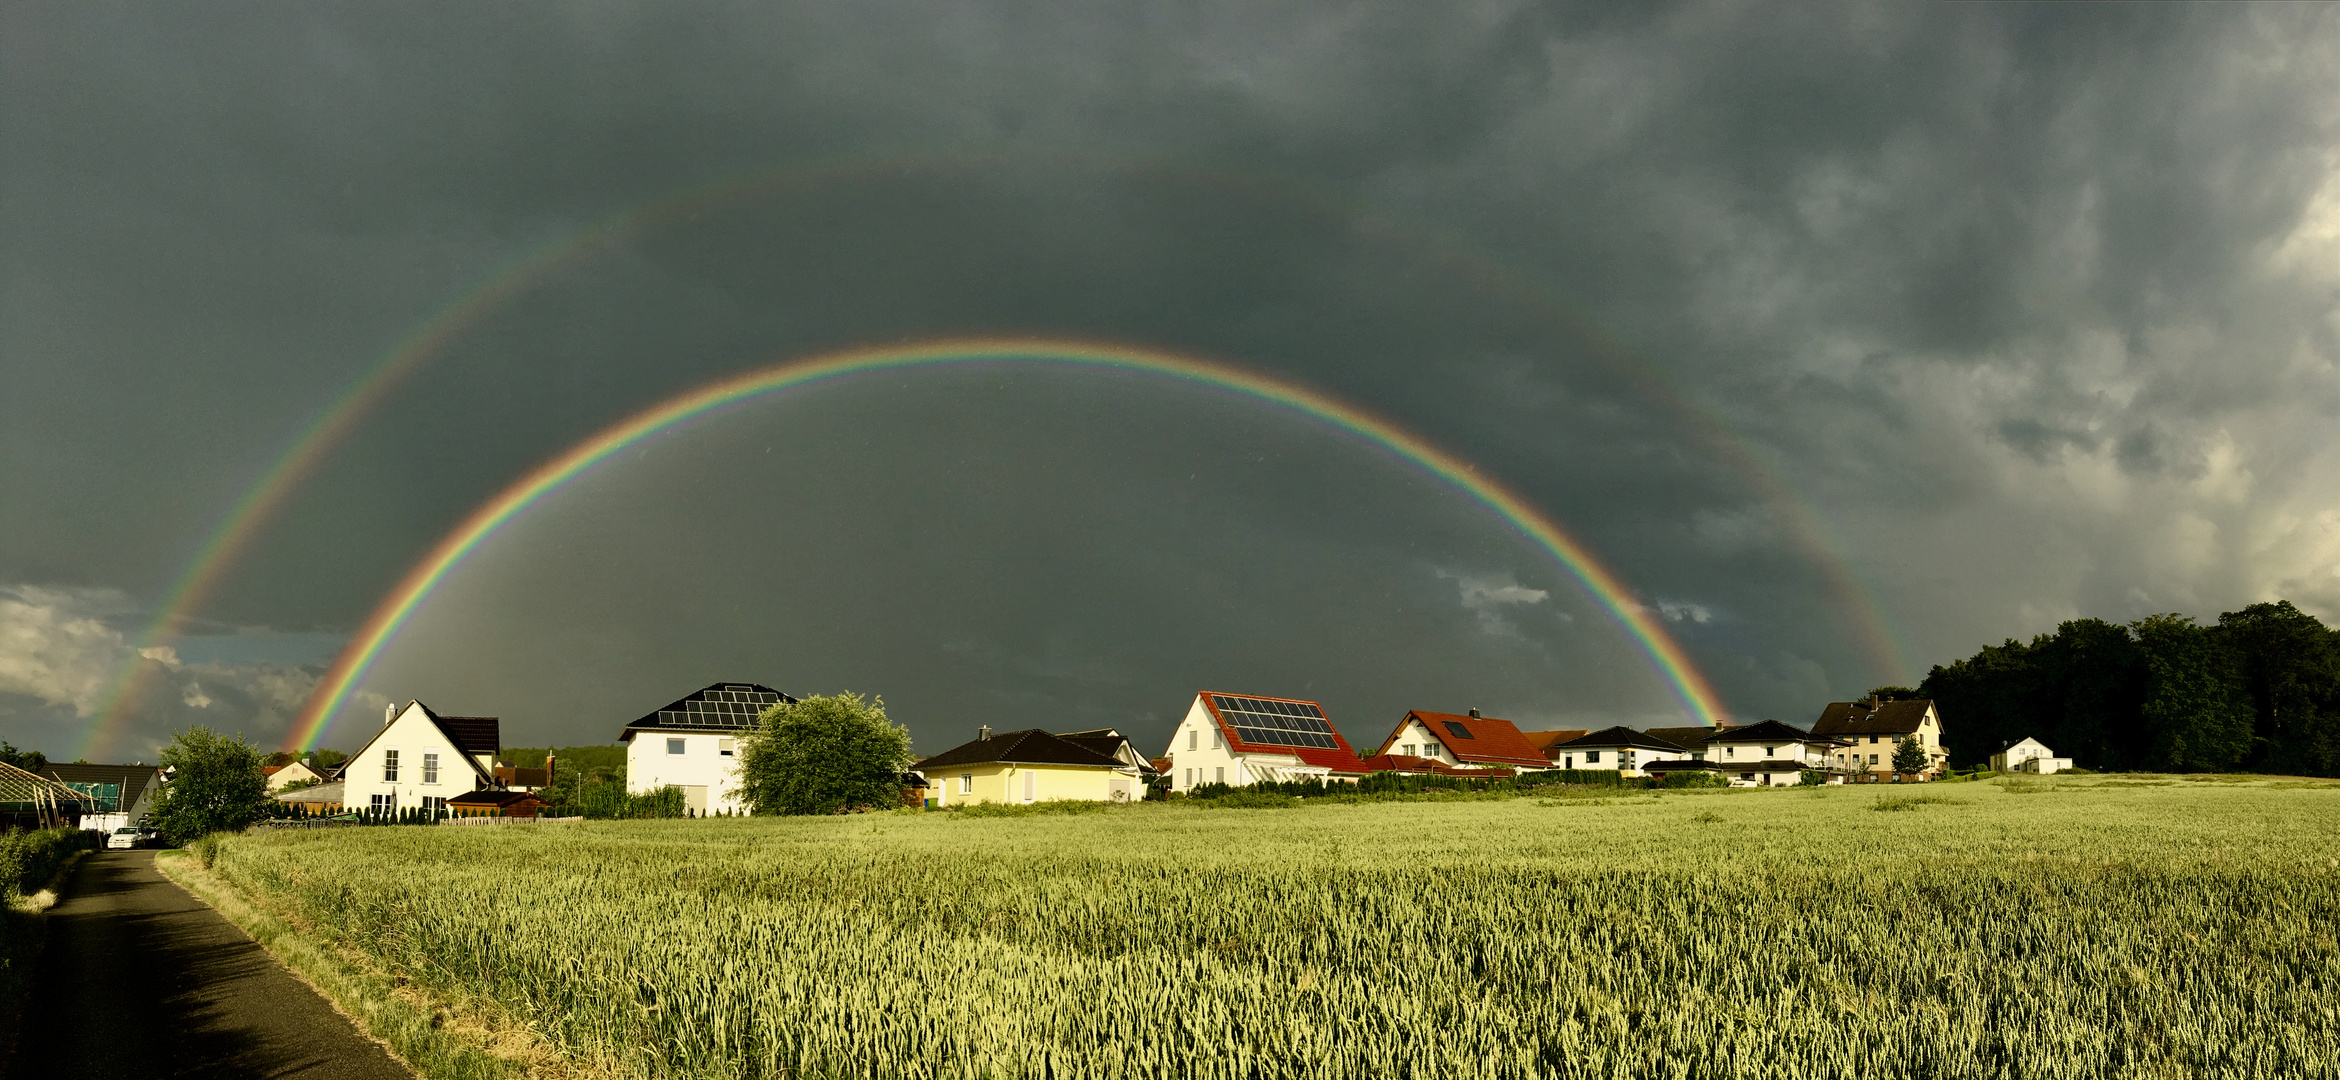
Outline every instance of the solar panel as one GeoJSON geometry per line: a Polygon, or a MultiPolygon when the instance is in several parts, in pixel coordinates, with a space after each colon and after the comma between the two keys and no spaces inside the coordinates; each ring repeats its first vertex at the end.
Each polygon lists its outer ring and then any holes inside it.
{"type": "Polygon", "coordinates": [[[1475,737],[1462,723],[1455,721],[1443,721],[1444,725],[1454,737],[1465,739],[1474,739],[1475,737]]]}
{"type": "Polygon", "coordinates": [[[1221,716],[1244,742],[1257,744],[1332,749],[1338,744],[1320,708],[1299,703],[1226,695],[1212,695],[1212,703],[1221,716]]]}
{"type": "Polygon", "coordinates": [[[714,727],[749,728],[755,725],[764,709],[782,700],[780,693],[741,689],[709,689],[659,711],[656,715],[659,723],[691,727],[714,727]]]}

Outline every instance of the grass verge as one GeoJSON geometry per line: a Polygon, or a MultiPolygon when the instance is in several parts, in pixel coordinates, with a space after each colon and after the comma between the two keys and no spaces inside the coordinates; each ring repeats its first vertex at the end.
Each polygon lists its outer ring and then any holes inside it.
{"type": "Polygon", "coordinates": [[[322,946],[206,868],[188,851],[158,851],[157,870],[217,911],[372,1036],[386,1044],[399,1059],[428,1080],[494,1080],[522,1076],[569,1076],[575,1074],[543,1068],[551,1063],[531,1048],[506,1044],[493,1054],[472,1040],[513,1042],[509,1033],[499,1032],[476,1020],[459,1020],[455,1010],[384,974],[360,956],[345,954],[322,946]]]}

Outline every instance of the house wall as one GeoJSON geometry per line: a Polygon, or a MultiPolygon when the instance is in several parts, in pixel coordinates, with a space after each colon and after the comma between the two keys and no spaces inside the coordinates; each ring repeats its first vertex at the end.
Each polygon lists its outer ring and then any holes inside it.
{"type": "Polygon", "coordinates": [[[749,810],[737,793],[739,782],[736,732],[676,732],[651,729],[627,733],[627,784],[629,793],[645,794],[671,784],[683,789],[686,805],[699,814],[741,814],[749,810]],[[670,742],[680,741],[681,753],[671,752],[670,742]]]}
{"type": "Polygon", "coordinates": [[[445,799],[479,789],[485,783],[469,763],[477,758],[464,755],[417,706],[411,705],[395,717],[376,738],[343,767],[344,805],[353,810],[370,810],[376,805],[376,796],[391,796],[398,810],[424,807],[426,799],[445,799]],[[390,750],[398,753],[397,780],[386,779],[385,772],[390,750]],[[436,781],[425,780],[428,755],[436,755],[436,781]]]}
{"type": "Polygon", "coordinates": [[[1558,750],[1560,761],[1554,764],[1555,768],[1601,771],[1616,771],[1628,776],[1643,776],[1640,766],[1660,761],[1687,759],[1689,754],[1645,748],[1629,747],[1625,748],[1611,747],[1581,748],[1572,747],[1558,750]],[[1588,760],[1593,753],[1598,753],[1598,761],[1588,760]]]}
{"type": "Polygon", "coordinates": [[[1115,769],[1070,765],[988,763],[983,765],[945,766],[927,772],[937,808],[985,803],[1019,804],[1052,801],[1135,801],[1143,796],[1136,777],[1115,769]]]}
{"type": "Polygon", "coordinates": [[[267,790],[272,794],[280,792],[286,787],[295,782],[320,778],[302,762],[294,762],[279,769],[267,777],[267,790]]]}
{"type": "Polygon", "coordinates": [[[1744,768],[1734,768],[1726,764],[1723,777],[1735,785],[1752,784],[1756,786],[1795,786],[1801,783],[1802,773],[1800,769],[1779,770],[1752,768],[1757,763],[1750,760],[1744,768]]]}
{"type": "Polygon", "coordinates": [[[1814,768],[1825,768],[1834,766],[1831,753],[1836,748],[1828,744],[1810,743],[1715,743],[1711,741],[1702,748],[1705,760],[1723,765],[1728,768],[1745,766],[1768,760],[1793,760],[1814,768]]]}
{"type": "Polygon", "coordinates": [[[1172,791],[1187,791],[1202,783],[1221,782],[1239,786],[1251,783],[1252,779],[1240,756],[1226,748],[1222,733],[1199,696],[1191,703],[1188,714],[1172,734],[1166,753],[1172,760],[1170,775],[1172,791]]]}
{"type": "Polygon", "coordinates": [[[1374,754],[1392,753],[1429,758],[1451,765],[1458,764],[1458,758],[1418,718],[1409,717],[1374,754]]]}

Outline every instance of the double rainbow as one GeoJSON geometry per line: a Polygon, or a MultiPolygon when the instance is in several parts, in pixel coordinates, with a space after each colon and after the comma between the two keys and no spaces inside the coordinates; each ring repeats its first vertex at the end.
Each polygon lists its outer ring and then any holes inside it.
{"type": "Polygon", "coordinates": [[[1364,410],[1304,386],[1218,363],[1154,350],[1070,340],[980,338],[854,350],[784,363],[721,380],[675,397],[611,426],[546,462],[481,506],[434,547],[379,605],[334,664],[287,736],[286,749],[312,749],[338,710],[414,612],[470,553],[532,505],[633,444],[723,408],[766,396],[881,371],[1001,362],[1048,364],[1119,370],[1201,384],[1281,407],[1369,443],[1441,480],[1484,506],[1559,562],[1640,647],[1689,713],[1710,726],[1728,716],[1708,681],[1646,606],[1577,540],[1515,493],[1435,445],[1364,410]]]}

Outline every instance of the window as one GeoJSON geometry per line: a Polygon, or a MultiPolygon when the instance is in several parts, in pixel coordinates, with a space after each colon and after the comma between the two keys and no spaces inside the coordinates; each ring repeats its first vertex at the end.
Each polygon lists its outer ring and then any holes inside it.
{"type": "Polygon", "coordinates": [[[382,778],[384,782],[397,782],[399,778],[399,751],[395,749],[387,749],[385,752],[382,778]]]}
{"type": "Polygon", "coordinates": [[[1776,748],[1768,746],[1764,748],[1764,753],[1767,758],[1771,757],[1774,753],[1776,748]]]}
{"type": "Polygon", "coordinates": [[[959,792],[962,794],[968,794],[972,792],[972,774],[962,774],[959,778],[959,792]]]}
{"type": "Polygon", "coordinates": [[[1726,757],[1735,757],[1735,747],[1726,747],[1725,749],[1726,757]]]}
{"type": "Polygon", "coordinates": [[[1598,764],[1600,761],[1600,751],[1588,751],[1585,755],[1586,764],[1598,764]]]}
{"type": "Polygon", "coordinates": [[[1199,731],[1190,728],[1189,733],[1189,751],[1199,750],[1199,731]]]}
{"type": "Polygon", "coordinates": [[[1224,767],[1214,768],[1215,776],[1215,782],[1221,783],[1225,783],[1225,771],[1224,767]]]}
{"type": "Polygon", "coordinates": [[[445,809],[446,798],[426,796],[422,798],[422,807],[434,817],[441,817],[446,816],[445,809]]]}
{"type": "Polygon", "coordinates": [[[378,793],[371,796],[371,809],[378,812],[394,811],[396,807],[396,793],[378,793]]]}
{"type": "Polygon", "coordinates": [[[1471,739],[1475,738],[1464,724],[1456,721],[1441,721],[1453,736],[1464,739],[1471,739]]]}
{"type": "Polygon", "coordinates": [[[1869,757],[1868,764],[1872,766],[1879,764],[1879,755],[1875,754],[1870,754],[1869,757]]]}
{"type": "Polygon", "coordinates": [[[1873,734],[1868,736],[1868,743],[1873,745],[1878,743],[1878,736],[1873,734]]]}
{"type": "MultiPolygon", "coordinates": [[[[422,779],[423,784],[436,785],[439,781],[439,757],[437,753],[426,752],[423,756],[422,779]]],[[[426,798],[426,806],[430,802],[426,798]]]]}
{"type": "Polygon", "coordinates": [[[1196,770],[1192,768],[1188,768],[1184,770],[1184,786],[1190,788],[1195,787],[1195,774],[1196,770]]]}
{"type": "Polygon", "coordinates": [[[680,755],[685,753],[685,740],[680,738],[671,738],[666,740],[666,747],[668,755],[680,755]]]}
{"type": "Polygon", "coordinates": [[[1417,744],[1403,744],[1401,748],[1403,754],[1407,756],[1416,756],[1417,748],[1417,744]]]}
{"type": "Polygon", "coordinates": [[[1213,750],[1223,749],[1223,733],[1218,731],[1213,731],[1213,750]]]}
{"type": "Polygon", "coordinates": [[[727,738],[719,740],[719,756],[735,756],[736,743],[734,739],[727,738]]]}

